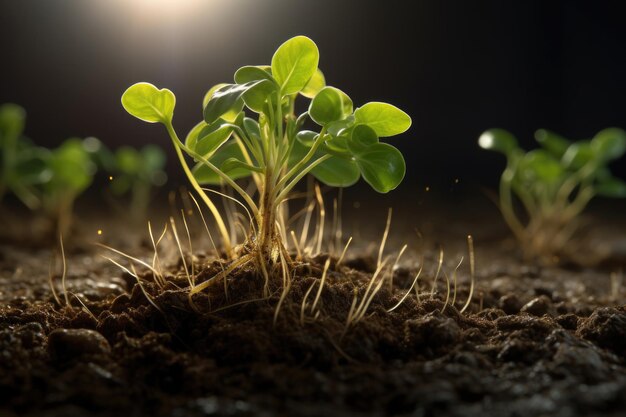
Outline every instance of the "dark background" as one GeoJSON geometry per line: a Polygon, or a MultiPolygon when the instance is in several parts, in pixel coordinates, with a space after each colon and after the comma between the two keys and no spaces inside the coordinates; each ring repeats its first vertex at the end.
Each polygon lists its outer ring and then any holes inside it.
{"type": "MultiPolygon", "coordinates": [[[[389,101],[408,111],[414,121],[411,131],[391,140],[407,157],[407,177],[401,188],[403,193],[422,192],[426,186],[447,191],[464,184],[494,186],[504,162],[499,156],[480,150],[475,143],[482,130],[498,126],[513,131],[527,147],[533,146],[532,132],[539,127],[551,128],[573,139],[586,139],[602,128],[614,126],[626,127],[626,25],[620,2],[524,1],[456,1],[220,0],[156,0],[157,7],[149,0],[60,0],[0,1],[0,102],[17,102],[28,110],[27,134],[40,144],[53,146],[69,136],[96,136],[113,148],[125,143],[135,145],[158,143],[170,150],[169,139],[161,126],[143,124],[126,114],[119,103],[123,90],[136,81],[147,81],[174,91],[178,98],[174,124],[182,135],[201,118],[200,102],[207,89],[218,82],[231,81],[234,70],[245,64],[268,64],[277,45],[295,34],[309,35],[318,45],[327,82],[346,91],[358,106],[369,100],[389,101]],[[166,12],[172,4],[184,10],[166,12]]],[[[174,160],[170,160],[170,177],[182,181],[174,160]]],[[[626,178],[626,163],[614,167],[617,174],[626,178]]]]}

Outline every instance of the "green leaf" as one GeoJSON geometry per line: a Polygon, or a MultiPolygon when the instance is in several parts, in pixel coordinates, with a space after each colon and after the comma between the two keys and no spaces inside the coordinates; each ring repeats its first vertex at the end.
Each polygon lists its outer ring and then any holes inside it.
{"type": "Polygon", "coordinates": [[[296,36],[283,43],[277,50],[273,56],[271,63],[272,74],[280,86],[281,95],[289,95],[297,93],[304,89],[315,73],[317,69],[319,60],[319,52],[315,43],[310,39],[304,36],[296,36]]]}
{"type": "Polygon", "coordinates": [[[23,149],[16,155],[14,176],[13,180],[18,182],[23,185],[37,185],[46,183],[51,179],[52,173],[49,168],[49,164],[51,153],[48,149],[41,147],[31,147],[27,149],[23,149]]]}
{"type": "Polygon", "coordinates": [[[204,127],[198,134],[197,140],[193,149],[195,152],[206,158],[211,155],[227,141],[233,132],[233,127],[227,124],[231,124],[221,119],[219,119],[211,124],[204,127]]]}
{"type": "Polygon", "coordinates": [[[296,136],[296,139],[303,145],[307,147],[312,147],[316,139],[317,139],[319,135],[317,132],[306,130],[304,130],[299,132],[296,136]]]}
{"type": "Polygon", "coordinates": [[[541,149],[537,149],[527,153],[521,160],[518,167],[520,174],[524,179],[532,181],[539,181],[547,183],[551,183],[560,180],[565,172],[563,167],[559,161],[546,151],[541,149]]]}
{"type": "Polygon", "coordinates": [[[210,97],[204,108],[204,120],[207,124],[211,124],[227,113],[235,112],[239,113],[243,107],[243,95],[252,88],[264,81],[255,80],[244,84],[229,84],[214,91],[210,97]]]}
{"type": "Polygon", "coordinates": [[[352,113],[353,107],[352,101],[345,93],[338,89],[333,87],[323,87],[313,99],[310,104],[308,112],[311,119],[321,126],[325,126],[330,123],[342,120],[352,113]]]}
{"type": "Polygon", "coordinates": [[[263,111],[264,105],[270,95],[278,90],[278,85],[270,73],[265,70],[261,67],[255,66],[246,66],[239,69],[235,74],[234,78],[237,84],[243,84],[255,81],[264,81],[253,87],[244,94],[243,97],[245,104],[252,110],[258,113],[263,111]]]}
{"type": "Polygon", "coordinates": [[[303,96],[311,99],[315,97],[322,88],[326,86],[325,76],[319,68],[318,68],[301,92],[299,93],[303,96]]]}
{"type": "Polygon", "coordinates": [[[355,155],[356,162],[364,179],[377,191],[381,193],[386,193],[396,188],[401,182],[404,177],[406,169],[404,158],[400,152],[394,147],[385,143],[379,143],[372,145],[355,155]]]}
{"type": "Polygon", "coordinates": [[[192,128],[187,135],[184,142],[187,147],[194,150],[200,133],[206,126],[209,126],[205,123],[207,122],[201,121],[192,128]]]}
{"type": "Polygon", "coordinates": [[[83,146],[81,140],[77,139],[68,139],[58,148],[53,151],[50,160],[50,166],[52,173],[51,181],[48,183],[48,187],[56,191],[70,191],[76,194],[80,193],[91,184],[95,168],[83,146]]]}
{"type": "Polygon", "coordinates": [[[356,124],[365,124],[371,127],[376,132],[379,137],[387,137],[400,134],[408,130],[411,125],[411,118],[404,112],[398,108],[390,104],[378,102],[370,102],[359,108],[354,112],[356,124]]]}
{"type": "Polygon", "coordinates": [[[367,125],[357,125],[352,129],[351,134],[347,142],[348,149],[354,154],[362,152],[367,148],[372,145],[379,143],[378,137],[373,129],[367,125]]]}
{"type": "Polygon", "coordinates": [[[171,122],[176,102],[175,96],[169,89],[158,89],[153,85],[145,82],[141,82],[131,86],[123,93],[121,101],[123,106],[128,113],[141,120],[151,123],[166,123],[171,122]]]}
{"type": "Polygon", "coordinates": [[[540,145],[554,156],[559,159],[563,156],[567,149],[571,145],[570,141],[555,133],[551,131],[544,129],[540,129],[535,132],[535,139],[540,145]]]}
{"type": "Polygon", "coordinates": [[[257,140],[258,141],[260,141],[261,137],[260,127],[258,122],[255,120],[251,118],[245,117],[243,120],[243,128],[248,135],[248,136],[257,140]]]}
{"type": "Polygon", "coordinates": [[[623,156],[626,151],[626,133],[624,130],[617,128],[608,128],[597,133],[591,141],[591,146],[600,158],[606,161],[617,159],[623,156]]]}
{"type": "Polygon", "coordinates": [[[342,135],[347,134],[347,130],[354,126],[355,120],[354,116],[351,115],[343,120],[335,122],[329,123],[326,127],[329,134],[335,137],[341,136],[342,135]]]}
{"type": "Polygon", "coordinates": [[[141,169],[142,161],[141,157],[138,151],[131,147],[127,146],[123,146],[118,149],[116,153],[116,163],[118,170],[125,174],[130,175],[134,175],[138,173],[141,169]]]}
{"type": "Polygon", "coordinates": [[[166,161],[166,156],[163,150],[159,147],[155,145],[146,145],[141,149],[141,153],[143,164],[143,170],[150,172],[162,170],[164,168],[166,161]]]}
{"type": "Polygon", "coordinates": [[[594,188],[597,194],[605,197],[614,198],[626,198],[626,182],[614,177],[612,177],[596,185],[594,188]]]}
{"type": "MultiPolygon", "coordinates": [[[[242,161],[246,160],[237,142],[232,139],[221,147],[220,152],[216,153],[208,160],[218,168],[221,168],[223,163],[228,159],[233,158],[242,161]]],[[[198,183],[206,185],[217,185],[222,184],[222,180],[220,176],[202,163],[198,163],[193,169],[192,172],[198,183]]],[[[250,176],[252,172],[248,169],[242,168],[237,168],[229,172],[228,171],[228,176],[234,180],[250,176]]]]}
{"type": "Polygon", "coordinates": [[[330,158],[322,162],[311,170],[311,174],[324,184],[334,187],[348,187],[353,185],[359,180],[360,174],[360,170],[356,163],[352,160],[347,159],[334,156],[330,156],[330,158]]]}
{"type": "Polygon", "coordinates": [[[0,146],[7,141],[15,142],[22,133],[25,125],[26,113],[22,107],[16,104],[7,103],[0,106],[0,146]]]}
{"type": "Polygon", "coordinates": [[[495,128],[485,131],[479,138],[478,143],[481,148],[502,153],[508,156],[512,155],[519,147],[517,140],[512,134],[505,130],[495,128]]]}
{"type": "Polygon", "coordinates": [[[569,146],[562,158],[561,163],[567,168],[573,170],[577,170],[591,162],[597,161],[598,154],[595,151],[589,142],[576,142],[569,146]]]}

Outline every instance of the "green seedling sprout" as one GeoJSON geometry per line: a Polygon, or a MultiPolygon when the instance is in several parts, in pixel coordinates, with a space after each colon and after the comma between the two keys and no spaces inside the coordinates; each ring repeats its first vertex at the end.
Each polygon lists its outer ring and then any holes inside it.
{"type": "Polygon", "coordinates": [[[50,173],[49,180],[42,185],[42,192],[43,208],[48,215],[56,224],[56,234],[67,235],[71,225],[74,204],[77,197],[88,188],[92,182],[96,167],[91,160],[89,153],[85,148],[84,140],[73,138],[65,141],[57,148],[50,151],[45,159],[46,166],[50,173]]]}
{"type": "Polygon", "coordinates": [[[48,150],[33,145],[23,134],[26,117],[26,113],[23,108],[15,104],[8,103],[0,106],[0,162],[2,163],[0,171],[0,202],[7,192],[11,192],[29,209],[34,210],[40,207],[41,201],[37,187],[49,180],[50,172],[46,168],[45,161],[48,155],[48,150]]]}
{"type": "Polygon", "coordinates": [[[132,221],[136,222],[144,220],[149,206],[153,186],[163,186],[168,178],[163,169],[166,161],[165,153],[158,147],[153,145],[148,145],[139,150],[128,146],[121,147],[114,153],[114,161],[113,174],[111,180],[111,190],[116,196],[130,195],[130,206],[129,210],[132,221]]]}
{"type": "Polygon", "coordinates": [[[282,205],[298,182],[309,173],[325,184],[336,187],[347,187],[356,183],[361,176],[377,192],[386,193],[397,187],[405,175],[405,162],[401,153],[394,147],[378,140],[404,133],[411,125],[411,118],[398,108],[386,103],[370,102],[354,110],[352,101],[343,91],[325,84],[324,74],[318,69],[319,53],[316,44],[308,37],[298,36],[283,43],[274,54],[270,65],[245,66],[236,71],[233,83],[219,84],[209,90],[203,100],[203,119],[181,140],[173,127],[172,120],[176,101],[173,92],[144,82],[133,85],[122,95],[122,105],[132,115],[146,122],[163,124],[168,132],[180,162],[191,184],[214,214],[227,252],[232,256],[239,254],[246,258],[238,263],[256,259],[262,268],[286,253],[281,233],[286,233],[280,213],[282,205]],[[226,229],[214,205],[201,186],[227,184],[240,196],[251,213],[252,221],[247,242],[235,252],[226,229]],[[249,193],[235,181],[250,176],[256,185],[255,192],[249,193]],[[296,101],[300,98],[310,99],[308,110],[296,115],[296,101]],[[316,130],[303,129],[306,123],[317,126],[316,130]],[[196,162],[190,166],[185,154],[196,162]]]}
{"type": "Polygon", "coordinates": [[[491,129],[481,135],[478,142],[482,148],[504,154],[508,160],[501,177],[499,190],[500,208],[506,222],[520,242],[527,257],[552,262],[564,249],[579,225],[578,217],[594,196],[617,198],[626,198],[626,183],[611,174],[608,165],[626,152],[626,132],[617,128],[608,128],[597,133],[591,140],[572,142],[550,131],[541,129],[535,133],[535,138],[542,147],[528,152],[522,150],[513,134],[501,129],[491,129]],[[515,210],[514,197],[518,199],[526,214],[521,218],[515,210]]]}

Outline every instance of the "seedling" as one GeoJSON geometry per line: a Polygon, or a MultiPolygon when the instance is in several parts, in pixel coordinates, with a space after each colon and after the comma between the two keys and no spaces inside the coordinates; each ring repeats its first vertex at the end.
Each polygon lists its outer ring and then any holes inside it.
{"type": "Polygon", "coordinates": [[[134,222],[145,219],[149,204],[153,186],[161,186],[167,181],[167,176],[163,170],[166,160],[164,152],[158,147],[153,145],[148,145],[139,150],[126,146],[120,148],[115,152],[111,180],[111,190],[117,196],[130,195],[130,202],[129,213],[134,222]]]}
{"type": "Polygon", "coordinates": [[[535,137],[541,148],[527,152],[522,149],[513,135],[502,129],[491,129],[481,135],[478,142],[482,148],[502,153],[507,157],[507,165],[501,176],[499,194],[501,211],[506,222],[521,243],[526,256],[550,262],[563,250],[579,225],[578,217],[592,198],[596,195],[615,198],[626,198],[626,183],[611,175],[608,165],[626,152],[626,132],[615,127],[599,131],[591,140],[572,142],[552,132],[543,129],[536,132],[535,137]],[[514,194],[527,214],[523,219],[515,210],[514,194]]]}
{"type": "Polygon", "coordinates": [[[26,114],[23,108],[14,104],[5,104],[0,107],[0,159],[2,163],[0,182],[0,202],[6,193],[10,191],[25,205],[32,210],[37,209],[42,204],[37,187],[50,179],[50,172],[46,168],[45,160],[48,154],[47,150],[33,145],[28,139],[23,136],[26,114]]]}
{"type": "Polygon", "coordinates": [[[96,167],[92,162],[82,139],[72,138],[65,141],[57,148],[49,152],[45,160],[47,169],[50,171],[49,180],[42,185],[42,193],[43,207],[47,214],[55,221],[57,234],[66,235],[71,225],[73,209],[76,198],[89,187],[92,182],[96,167]]]}
{"type": "Polygon", "coordinates": [[[233,256],[240,255],[238,266],[255,259],[260,269],[280,258],[288,259],[284,245],[284,222],[281,216],[281,206],[297,183],[309,172],[324,184],[336,187],[349,187],[362,178],[378,192],[385,193],[397,187],[405,175],[405,162],[401,153],[393,146],[380,142],[378,138],[395,136],[406,131],[411,125],[411,118],[398,108],[386,103],[370,102],[355,110],[351,99],[341,90],[326,85],[323,74],[318,68],[319,55],[317,45],[307,37],[298,36],[283,43],[275,53],[270,65],[241,67],[234,75],[234,83],[216,85],[208,91],[203,100],[203,120],[192,129],[182,142],[172,125],[175,102],[175,95],[168,89],[160,89],[149,83],[138,83],[127,89],[122,96],[122,105],[131,115],[150,123],[161,123],[166,127],[182,166],[190,182],[215,215],[225,248],[233,256]],[[226,229],[214,205],[201,186],[227,184],[243,199],[253,218],[247,242],[235,252],[226,229]],[[249,194],[235,180],[251,176],[257,189],[249,194]],[[301,97],[310,99],[308,111],[296,115],[296,100],[301,97]],[[317,131],[303,129],[309,119],[317,125],[317,131]],[[192,168],[184,157],[185,153],[196,162],[192,168]]]}

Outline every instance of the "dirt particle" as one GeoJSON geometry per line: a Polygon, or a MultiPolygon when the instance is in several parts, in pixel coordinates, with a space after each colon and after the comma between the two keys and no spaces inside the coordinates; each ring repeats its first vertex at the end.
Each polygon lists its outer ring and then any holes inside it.
{"type": "Polygon", "coordinates": [[[599,308],[588,318],[583,320],[578,329],[577,334],[578,335],[597,344],[602,347],[610,349],[616,353],[622,355],[626,354],[626,313],[623,309],[607,308],[599,308]]]}
{"type": "Polygon", "coordinates": [[[86,329],[56,329],[49,334],[48,339],[48,352],[52,358],[59,360],[65,360],[86,355],[106,355],[110,353],[111,349],[109,344],[105,338],[99,333],[95,331],[86,329]]]}
{"type": "Polygon", "coordinates": [[[519,299],[515,294],[508,294],[501,297],[498,302],[499,306],[505,313],[510,315],[515,314],[519,312],[523,306],[522,302],[519,299]]]}
{"type": "Polygon", "coordinates": [[[540,317],[547,314],[551,316],[555,316],[555,310],[550,299],[546,295],[542,295],[530,301],[522,307],[520,311],[528,313],[532,315],[540,317]]]}

